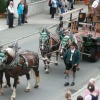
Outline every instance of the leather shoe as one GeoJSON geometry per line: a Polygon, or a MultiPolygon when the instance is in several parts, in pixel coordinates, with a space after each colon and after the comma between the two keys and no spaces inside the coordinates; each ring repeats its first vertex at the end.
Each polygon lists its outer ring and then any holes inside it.
{"type": "Polygon", "coordinates": [[[63,85],[65,86],[69,86],[69,83],[67,82],[63,85]]]}
{"type": "Polygon", "coordinates": [[[10,26],[12,27],[8,27],[11,28],[16,28],[14,26],[10,26]]]}
{"type": "Polygon", "coordinates": [[[76,84],[73,82],[72,81],[71,86],[74,86],[76,84]]]}

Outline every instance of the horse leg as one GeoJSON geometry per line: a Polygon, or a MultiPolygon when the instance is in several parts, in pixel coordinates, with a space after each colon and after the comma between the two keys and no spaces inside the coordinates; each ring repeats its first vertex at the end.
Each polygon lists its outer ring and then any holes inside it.
{"type": "Polygon", "coordinates": [[[7,87],[7,84],[10,88],[11,86],[10,81],[10,77],[5,71],[5,75],[6,81],[4,85],[4,87],[7,87]]]}
{"type": "Polygon", "coordinates": [[[46,61],[46,66],[45,73],[48,74],[49,72],[49,65],[51,61],[51,54],[48,54],[47,57],[48,59],[46,61]]]}
{"type": "MultiPolygon", "coordinates": [[[[6,80],[3,82],[3,88],[7,88],[7,81],[8,75],[7,77],[6,73],[3,73],[3,75],[4,75],[6,80]]],[[[9,82],[10,82],[10,81],[9,80],[9,82]]]]}
{"type": "Polygon", "coordinates": [[[46,62],[46,66],[45,73],[48,74],[49,72],[49,65],[50,61],[48,61],[46,62]]]}
{"type": "Polygon", "coordinates": [[[35,71],[35,78],[36,76],[35,80],[36,79],[34,88],[38,88],[39,86],[40,81],[40,77],[39,73],[38,66],[37,67],[33,67],[34,73],[35,71]]]}
{"type": "Polygon", "coordinates": [[[45,67],[44,66],[45,72],[46,73],[48,73],[48,66],[47,62],[49,62],[47,60],[43,60],[45,67]]]}
{"type": "Polygon", "coordinates": [[[3,90],[2,86],[3,80],[3,71],[1,69],[0,74],[0,96],[3,95],[3,90]]]}
{"type": "Polygon", "coordinates": [[[28,73],[26,74],[27,82],[27,86],[25,90],[25,92],[29,92],[30,88],[30,81],[29,83],[30,79],[30,74],[28,73]]]}
{"type": "Polygon", "coordinates": [[[14,100],[16,97],[16,91],[17,85],[18,77],[15,77],[14,80],[13,88],[12,91],[11,100],[14,100]]]}
{"type": "Polygon", "coordinates": [[[46,65],[46,60],[43,60],[45,67],[44,66],[45,71],[47,66],[46,65]]]}
{"type": "Polygon", "coordinates": [[[56,52],[56,58],[55,65],[58,65],[58,52],[56,52]]]}

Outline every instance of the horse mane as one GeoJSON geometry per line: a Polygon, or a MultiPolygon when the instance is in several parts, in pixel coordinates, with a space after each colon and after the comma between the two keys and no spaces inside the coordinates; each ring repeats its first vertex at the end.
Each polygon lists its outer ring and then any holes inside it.
{"type": "Polygon", "coordinates": [[[15,58],[14,58],[7,53],[7,59],[6,64],[10,64],[15,58]]]}
{"type": "Polygon", "coordinates": [[[58,34],[56,34],[50,33],[50,37],[58,43],[60,43],[59,37],[58,34]]]}

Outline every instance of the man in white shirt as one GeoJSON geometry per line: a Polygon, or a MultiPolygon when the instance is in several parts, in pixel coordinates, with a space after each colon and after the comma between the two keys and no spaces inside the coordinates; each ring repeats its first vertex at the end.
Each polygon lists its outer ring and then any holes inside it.
{"type": "Polygon", "coordinates": [[[100,4],[99,0],[94,0],[94,2],[93,2],[91,7],[93,19],[93,22],[97,22],[100,21],[100,4]]]}
{"type": "Polygon", "coordinates": [[[100,32],[100,1],[98,0],[94,0],[94,3],[93,1],[91,9],[92,10],[93,22],[94,27],[95,25],[96,31],[96,32],[100,32]]]}
{"type": "Polygon", "coordinates": [[[9,25],[8,23],[9,27],[9,28],[13,28],[13,24],[14,14],[13,1],[10,1],[8,8],[8,13],[9,25]]]}
{"type": "Polygon", "coordinates": [[[95,0],[92,5],[93,8],[96,8],[98,6],[99,0],[95,0]]]}

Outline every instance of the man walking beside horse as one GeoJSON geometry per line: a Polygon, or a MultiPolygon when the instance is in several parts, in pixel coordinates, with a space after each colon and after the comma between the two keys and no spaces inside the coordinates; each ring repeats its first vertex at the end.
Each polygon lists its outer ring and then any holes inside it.
{"type": "Polygon", "coordinates": [[[64,60],[64,61],[66,68],[66,76],[67,82],[63,85],[65,86],[69,86],[69,74],[71,70],[73,73],[73,79],[71,85],[72,86],[76,85],[75,84],[75,78],[76,68],[78,67],[80,60],[80,52],[77,48],[77,44],[74,42],[73,41],[70,47],[66,52],[63,58],[64,60]]]}

